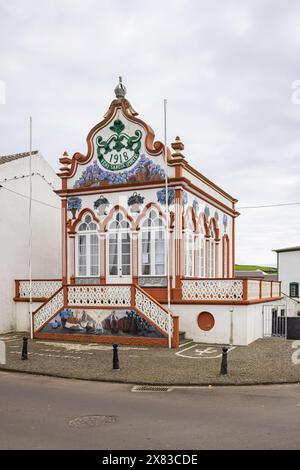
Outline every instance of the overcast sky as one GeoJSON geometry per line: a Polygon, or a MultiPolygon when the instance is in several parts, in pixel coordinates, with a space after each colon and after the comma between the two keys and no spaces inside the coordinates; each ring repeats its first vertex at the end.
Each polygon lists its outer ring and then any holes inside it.
{"type": "MultiPolygon", "coordinates": [[[[57,170],[59,158],[65,149],[71,155],[76,151],[86,152],[86,134],[102,117],[114,96],[113,90],[120,74],[127,89],[127,97],[143,119],[151,125],[160,140],[163,135],[163,98],[168,99],[168,139],[171,143],[178,134],[184,143],[186,159],[202,173],[238,199],[240,206],[280,203],[300,201],[300,105],[292,100],[292,83],[300,78],[300,2],[290,0],[210,1],[192,0],[109,0],[50,0],[0,0],[0,78],[6,87],[6,103],[0,105],[0,154],[15,153],[28,150],[28,116],[33,115],[34,145],[57,170]]],[[[275,208],[242,210],[237,222],[237,238],[236,261],[240,263],[258,263],[275,264],[276,258],[271,249],[300,244],[300,205],[275,208]]]]}

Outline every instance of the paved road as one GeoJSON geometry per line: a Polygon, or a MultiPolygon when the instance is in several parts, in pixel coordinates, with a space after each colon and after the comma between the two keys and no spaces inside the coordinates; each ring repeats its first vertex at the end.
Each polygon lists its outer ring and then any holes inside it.
{"type": "Polygon", "coordinates": [[[167,393],[133,393],[130,385],[124,385],[34,376],[24,374],[0,372],[0,449],[7,449],[236,449],[300,449],[300,385],[295,385],[240,387],[212,387],[188,389],[174,389],[167,393]],[[89,419],[75,419],[83,416],[97,416],[89,419]],[[112,418],[102,418],[103,415],[112,418]]]}

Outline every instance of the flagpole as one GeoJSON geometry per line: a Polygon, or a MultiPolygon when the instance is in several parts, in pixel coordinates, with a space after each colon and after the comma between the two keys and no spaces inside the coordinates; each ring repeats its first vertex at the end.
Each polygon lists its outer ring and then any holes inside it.
{"type": "Polygon", "coordinates": [[[30,141],[29,164],[29,312],[30,334],[30,338],[33,339],[33,332],[32,309],[32,118],[30,115],[30,141]]]}
{"type": "Polygon", "coordinates": [[[167,152],[167,99],[164,99],[164,151],[165,173],[165,181],[166,203],[166,264],[167,270],[166,268],[167,278],[167,301],[169,313],[168,318],[168,345],[171,349],[171,315],[170,311],[171,299],[170,273],[170,258],[169,235],[169,213],[168,180],[168,175],[167,152]]]}

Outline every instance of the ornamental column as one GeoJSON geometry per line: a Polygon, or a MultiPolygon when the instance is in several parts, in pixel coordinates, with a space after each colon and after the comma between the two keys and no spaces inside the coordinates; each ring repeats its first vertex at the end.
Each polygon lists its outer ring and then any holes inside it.
{"type": "Polygon", "coordinates": [[[174,242],[175,250],[173,258],[175,262],[175,284],[174,299],[181,299],[181,279],[183,276],[183,265],[184,267],[183,258],[184,254],[183,251],[182,212],[182,189],[175,189],[175,221],[174,238],[174,242]]]}
{"type": "Polygon", "coordinates": [[[106,260],[106,232],[102,231],[99,235],[100,241],[100,248],[99,252],[100,256],[100,284],[106,284],[106,264],[109,260],[106,260]]]}
{"type": "Polygon", "coordinates": [[[67,284],[67,255],[68,257],[67,248],[67,200],[63,198],[62,203],[61,215],[62,243],[62,284],[65,285],[67,284]]]}
{"type": "Polygon", "coordinates": [[[205,235],[205,277],[209,278],[210,276],[210,255],[211,257],[210,248],[210,236],[205,235]]]}
{"type": "Polygon", "coordinates": [[[220,239],[216,240],[215,241],[215,277],[219,277],[219,253],[220,239]]]}
{"type": "Polygon", "coordinates": [[[73,284],[75,283],[75,279],[76,275],[75,270],[75,234],[69,234],[68,239],[68,254],[69,252],[68,261],[68,283],[73,284]]]}
{"type": "Polygon", "coordinates": [[[132,232],[132,262],[131,260],[132,266],[132,281],[134,284],[138,284],[138,270],[139,266],[138,263],[139,258],[138,241],[138,231],[134,230],[132,232]]]}

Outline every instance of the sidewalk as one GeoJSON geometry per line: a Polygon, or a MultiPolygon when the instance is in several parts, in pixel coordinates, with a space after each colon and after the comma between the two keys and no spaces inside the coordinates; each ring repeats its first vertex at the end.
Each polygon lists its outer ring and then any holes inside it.
{"type": "Polygon", "coordinates": [[[251,384],[300,382],[300,366],[292,363],[292,354],[297,350],[292,348],[293,341],[288,341],[280,339],[268,339],[258,340],[247,347],[237,347],[228,352],[228,376],[220,376],[220,368],[222,347],[218,345],[188,343],[177,349],[131,347],[119,346],[120,371],[112,371],[112,347],[108,345],[52,342],[36,340],[28,341],[29,358],[26,362],[21,360],[22,341],[23,333],[0,335],[0,340],[5,341],[7,361],[6,365],[0,365],[1,369],[49,375],[70,378],[140,384],[187,385],[230,384],[251,384]]]}

